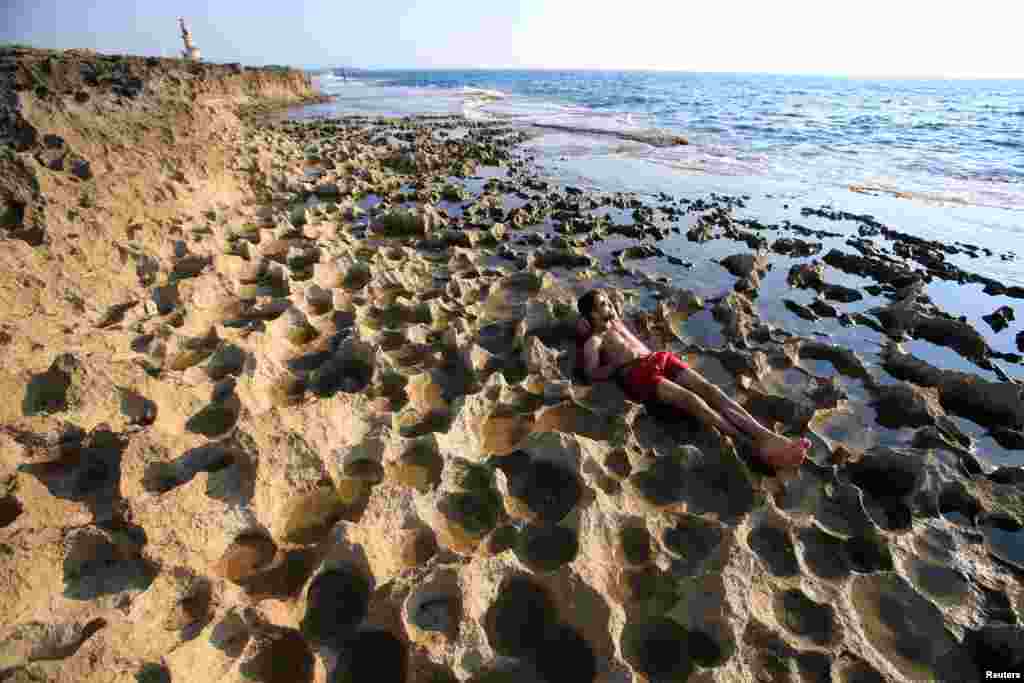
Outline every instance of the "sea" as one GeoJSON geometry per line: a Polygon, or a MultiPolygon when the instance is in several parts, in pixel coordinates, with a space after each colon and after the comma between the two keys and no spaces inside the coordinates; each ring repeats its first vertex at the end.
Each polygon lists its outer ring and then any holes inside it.
{"type": "MultiPolygon", "coordinates": [[[[856,221],[829,221],[802,211],[806,208],[869,214],[892,229],[934,240],[970,243],[992,251],[975,259],[965,253],[946,257],[961,267],[1011,285],[1024,285],[1024,80],[956,80],[870,79],[825,76],[625,71],[420,70],[339,72],[315,73],[315,83],[334,100],[289,113],[297,118],[358,114],[380,116],[459,114],[473,121],[500,121],[526,128],[533,134],[523,147],[543,175],[555,181],[601,192],[630,191],[656,199],[659,193],[694,199],[715,193],[746,198],[740,217],[754,217],[764,223],[785,222],[856,236],[856,221]],[[685,136],[689,145],[669,145],[674,136],[685,136]]],[[[998,352],[1017,353],[1016,335],[1024,330],[1024,305],[1020,300],[984,294],[979,284],[960,285],[935,279],[926,293],[947,312],[968,318],[998,352]],[[1004,305],[1023,308],[1007,328],[996,332],[981,317],[1004,305]]],[[[878,341],[829,321],[808,322],[796,317],[780,303],[783,296],[807,304],[814,293],[786,288],[787,257],[774,257],[779,263],[762,285],[761,316],[798,332],[825,336],[876,358],[878,341]]],[[[698,265],[683,272],[655,259],[644,265],[708,296],[729,288],[734,280],[716,261],[747,248],[730,241],[695,245],[676,235],[659,245],[668,253],[698,265]]],[[[936,365],[996,377],[948,349],[916,339],[904,347],[936,365]]],[[[871,282],[830,269],[828,280],[860,288],[871,282]]],[[[869,297],[843,310],[866,311],[887,301],[869,297]]],[[[825,240],[825,251],[833,247],[852,252],[842,239],[825,240]]],[[[1024,377],[1024,363],[1005,367],[1010,376],[1024,377]]]]}

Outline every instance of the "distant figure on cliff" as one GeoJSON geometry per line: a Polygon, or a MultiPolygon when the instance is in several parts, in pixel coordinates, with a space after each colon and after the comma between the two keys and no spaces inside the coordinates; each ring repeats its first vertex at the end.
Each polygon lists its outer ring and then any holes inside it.
{"type": "Polygon", "coordinates": [[[769,465],[780,467],[797,466],[803,461],[810,443],[806,438],[795,441],[779,435],[759,424],[744,408],[670,352],[654,352],[629,329],[608,296],[600,290],[591,290],[578,299],[578,309],[581,316],[578,332],[585,340],[583,348],[583,371],[590,380],[616,380],[631,399],[640,402],[655,400],[678,409],[698,419],[706,426],[715,428],[732,437],[749,438],[759,458],[769,465]]]}
{"type": "Polygon", "coordinates": [[[179,23],[183,42],[185,48],[182,53],[182,57],[187,60],[198,61],[200,58],[200,52],[198,48],[194,46],[191,39],[191,35],[185,23],[184,18],[179,17],[179,23]]]}

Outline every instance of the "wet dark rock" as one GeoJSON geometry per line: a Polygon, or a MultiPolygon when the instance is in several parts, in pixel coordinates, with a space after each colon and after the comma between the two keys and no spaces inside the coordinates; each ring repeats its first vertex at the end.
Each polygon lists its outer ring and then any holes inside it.
{"type": "Polygon", "coordinates": [[[920,427],[934,424],[937,416],[944,415],[935,390],[927,390],[906,382],[901,382],[896,384],[876,386],[875,391],[876,397],[873,402],[877,410],[877,419],[880,424],[891,429],[906,427],[920,427]]]}
{"type": "Polygon", "coordinates": [[[1010,322],[1015,321],[1014,312],[1012,308],[1008,306],[1001,306],[992,313],[982,317],[996,333],[997,333],[1008,327],[1010,322]]]}
{"type": "Polygon", "coordinates": [[[839,285],[831,284],[826,284],[819,291],[828,299],[845,303],[855,302],[863,299],[863,295],[857,290],[839,285]]]}
{"type": "Polygon", "coordinates": [[[939,345],[951,348],[969,358],[983,358],[990,354],[990,349],[983,336],[967,323],[959,320],[926,313],[913,294],[889,306],[874,308],[870,312],[877,317],[890,335],[898,336],[903,333],[925,339],[939,345]]]}
{"type": "Polygon", "coordinates": [[[784,237],[777,240],[771,245],[771,249],[776,253],[789,255],[795,257],[809,257],[818,254],[822,248],[822,243],[811,243],[795,238],[784,237]]]}
{"type": "Polygon", "coordinates": [[[1016,466],[1004,466],[998,468],[988,475],[989,479],[1000,484],[1011,484],[1019,487],[1024,485],[1024,467],[1016,466]]]}
{"type": "Polygon", "coordinates": [[[815,299],[808,308],[816,315],[825,318],[837,318],[840,312],[835,308],[821,299],[815,299]]]}
{"type": "Polygon", "coordinates": [[[993,427],[1018,427],[1024,424],[1024,401],[1021,394],[1022,388],[1018,384],[1006,382],[990,382],[973,374],[937,368],[908,354],[901,353],[893,347],[887,347],[883,353],[884,368],[895,377],[921,386],[938,388],[941,406],[948,412],[968,418],[983,425],[993,427]]]}
{"type": "Polygon", "coordinates": [[[746,253],[733,255],[721,260],[721,265],[733,275],[740,278],[746,278],[755,275],[761,275],[768,270],[770,263],[768,259],[764,254],[758,253],[746,253]]]}
{"type": "Polygon", "coordinates": [[[990,434],[995,441],[1004,448],[1012,450],[1024,450],[1024,431],[1017,429],[1012,429],[1005,427],[995,427],[991,429],[990,434]]]}
{"type": "Polygon", "coordinates": [[[819,319],[817,314],[810,308],[794,301],[790,299],[782,299],[784,306],[790,311],[799,317],[806,320],[814,321],[819,319]]]}
{"type": "Polygon", "coordinates": [[[885,259],[881,255],[870,257],[845,254],[833,248],[824,258],[825,263],[851,274],[874,278],[876,282],[891,284],[897,287],[904,287],[920,280],[920,276],[897,262],[885,259]]]}

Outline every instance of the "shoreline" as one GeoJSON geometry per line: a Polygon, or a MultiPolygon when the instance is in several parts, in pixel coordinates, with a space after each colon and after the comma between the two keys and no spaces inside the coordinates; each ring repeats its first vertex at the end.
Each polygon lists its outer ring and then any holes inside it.
{"type": "MultiPolygon", "coordinates": [[[[169,674],[173,680],[358,681],[374,670],[410,681],[601,681],[749,679],[784,670],[807,679],[942,677],[971,680],[1024,663],[1019,637],[1024,510],[1021,471],[1009,450],[1023,448],[1024,400],[1016,383],[975,378],[929,365],[889,341],[913,335],[997,372],[1010,361],[973,328],[922,298],[923,268],[934,278],[1002,286],[950,268],[944,255],[981,248],[919,240],[863,215],[838,218],[865,227],[851,246],[820,207],[804,207],[824,228],[744,218],[742,196],[641,196],[556,186],[523,157],[524,132],[502,124],[433,117],[374,122],[355,118],[262,124],[211,97],[193,104],[123,151],[88,120],[70,120],[61,139],[93,168],[89,181],[17,155],[34,172],[48,220],[38,245],[6,231],[8,277],[0,289],[14,316],[4,321],[5,389],[19,400],[1,419],[0,540],[6,552],[1,668],[65,682],[169,674]],[[812,438],[813,456],[796,472],[775,472],[690,422],[632,403],[610,382],[584,386],[572,381],[574,298],[596,283],[618,288],[654,346],[685,352],[695,367],[780,431],[812,438]],[[797,315],[839,321],[882,349],[876,357],[763,322],[763,313],[783,305],[797,315]],[[713,302],[677,282],[712,270],[728,290],[713,302]],[[152,171],[172,148],[181,178],[156,191],[152,171]],[[683,239],[702,260],[668,251],[683,239]],[[61,659],[38,655],[57,637],[61,659]],[[93,206],[82,206],[81,189],[91,182],[93,206]]],[[[103,117],[122,116],[123,103],[111,102],[103,117]]],[[[28,199],[21,218],[38,215],[28,199]]]]}

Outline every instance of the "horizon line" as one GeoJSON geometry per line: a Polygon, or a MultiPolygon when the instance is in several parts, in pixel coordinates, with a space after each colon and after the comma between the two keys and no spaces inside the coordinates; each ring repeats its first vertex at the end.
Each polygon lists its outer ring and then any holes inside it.
{"type": "Polygon", "coordinates": [[[821,77],[884,80],[993,80],[1016,81],[1024,80],[1024,74],[1014,75],[1001,75],[966,73],[946,74],[853,72],[770,71],[705,69],[653,68],[573,67],[541,67],[529,66],[477,67],[455,66],[407,67],[385,67],[381,66],[367,67],[343,66],[306,66],[301,68],[307,71],[319,71],[341,69],[364,72],[392,72],[487,71],[598,72],[670,73],[758,75],[775,76],[816,76],[821,77]]]}

